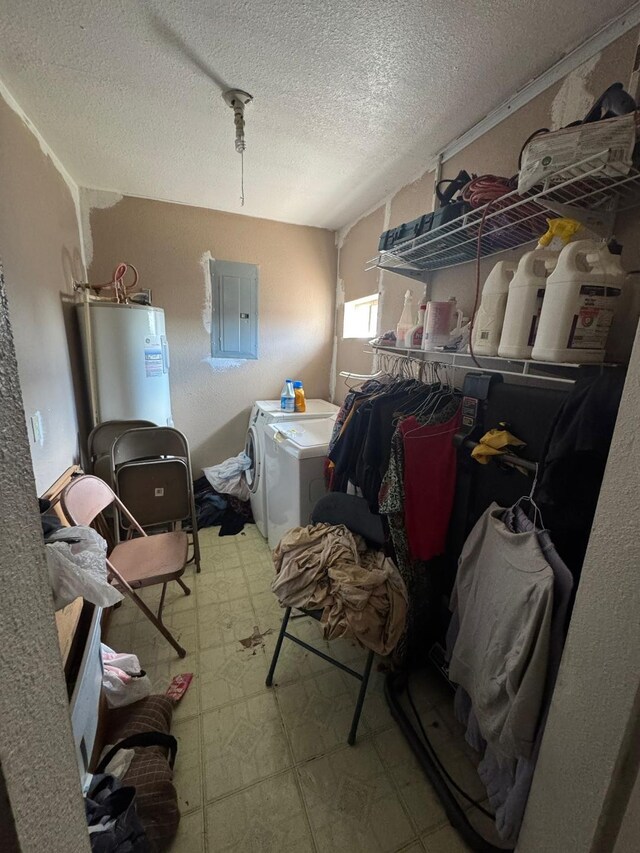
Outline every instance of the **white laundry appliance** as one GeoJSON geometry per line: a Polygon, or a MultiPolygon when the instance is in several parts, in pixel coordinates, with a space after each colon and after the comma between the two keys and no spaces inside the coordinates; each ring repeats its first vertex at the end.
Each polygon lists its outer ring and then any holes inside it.
{"type": "Polygon", "coordinates": [[[255,523],[262,535],[266,538],[268,534],[267,496],[268,492],[264,461],[265,445],[265,431],[270,424],[292,421],[302,421],[335,418],[339,408],[323,399],[307,399],[305,413],[293,413],[283,412],[280,407],[280,400],[260,400],[255,402],[250,417],[245,446],[245,451],[251,460],[251,466],[243,473],[250,491],[250,499],[255,523]]]}
{"type": "Polygon", "coordinates": [[[271,549],[275,548],[282,536],[292,528],[309,524],[312,510],[317,501],[326,493],[324,474],[324,463],[334,424],[334,418],[327,419],[274,423],[268,426],[266,431],[265,464],[269,496],[267,508],[268,524],[268,542],[271,549]]]}

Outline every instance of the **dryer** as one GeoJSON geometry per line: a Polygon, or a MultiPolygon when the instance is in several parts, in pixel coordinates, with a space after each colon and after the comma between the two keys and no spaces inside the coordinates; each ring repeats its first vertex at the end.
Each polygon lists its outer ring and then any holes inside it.
{"type": "Polygon", "coordinates": [[[319,399],[307,399],[305,413],[286,413],[280,409],[280,400],[259,400],[254,403],[249,421],[245,447],[245,451],[251,460],[251,466],[243,473],[249,489],[252,511],[257,528],[264,537],[268,538],[267,480],[265,466],[265,440],[267,427],[271,424],[287,421],[300,421],[336,417],[339,407],[327,401],[319,399]]]}
{"type": "Polygon", "coordinates": [[[317,419],[304,421],[291,421],[287,423],[272,423],[266,428],[265,457],[266,479],[269,487],[268,514],[268,542],[271,549],[275,548],[280,540],[291,528],[309,525],[312,511],[316,503],[326,492],[324,473],[324,463],[333,429],[334,419],[317,419]]]}

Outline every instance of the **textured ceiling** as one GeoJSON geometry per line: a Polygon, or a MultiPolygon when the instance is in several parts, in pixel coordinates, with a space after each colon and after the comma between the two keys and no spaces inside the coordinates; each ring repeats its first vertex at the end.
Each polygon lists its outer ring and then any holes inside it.
{"type": "Polygon", "coordinates": [[[0,76],[80,185],[181,202],[274,219],[335,228],[351,221],[391,191],[415,177],[434,153],[629,5],[629,0],[562,0],[322,0],[184,0],[167,3],[135,0],[0,0],[0,76]],[[246,115],[245,208],[239,204],[240,156],[234,152],[233,115],[219,94],[226,86],[247,89],[255,98],[246,115]]]}

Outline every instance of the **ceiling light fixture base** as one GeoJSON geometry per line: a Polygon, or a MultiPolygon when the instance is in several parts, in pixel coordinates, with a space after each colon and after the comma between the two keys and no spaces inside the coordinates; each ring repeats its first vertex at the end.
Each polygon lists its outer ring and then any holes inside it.
{"type": "Polygon", "coordinates": [[[245,106],[253,100],[253,96],[243,90],[235,89],[231,89],[224,92],[222,96],[226,104],[230,107],[234,109],[239,105],[245,106]]]}
{"type": "Polygon", "coordinates": [[[244,131],[245,124],[244,119],[244,107],[251,102],[253,98],[250,94],[242,90],[234,89],[225,91],[222,96],[226,104],[234,110],[234,121],[236,130],[235,143],[235,148],[238,153],[243,153],[246,147],[244,131]]]}

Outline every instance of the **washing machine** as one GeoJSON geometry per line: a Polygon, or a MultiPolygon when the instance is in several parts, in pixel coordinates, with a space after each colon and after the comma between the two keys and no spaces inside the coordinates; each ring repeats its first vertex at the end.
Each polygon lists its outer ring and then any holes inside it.
{"type": "Polygon", "coordinates": [[[250,498],[253,515],[257,528],[266,539],[268,535],[268,520],[267,481],[264,462],[266,428],[271,424],[292,421],[303,421],[335,418],[339,408],[325,400],[317,399],[307,399],[305,413],[293,413],[283,412],[280,407],[280,400],[258,400],[253,406],[249,422],[245,446],[245,451],[251,460],[251,466],[243,473],[250,492],[250,498]]]}
{"type": "Polygon", "coordinates": [[[265,470],[269,493],[267,509],[268,523],[268,542],[271,549],[275,548],[283,535],[293,528],[309,524],[312,510],[317,502],[326,492],[324,473],[324,463],[334,424],[334,418],[269,424],[266,430],[265,441],[265,470]]]}

